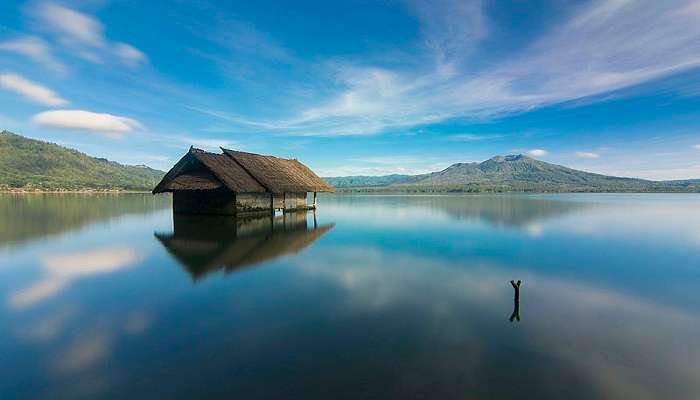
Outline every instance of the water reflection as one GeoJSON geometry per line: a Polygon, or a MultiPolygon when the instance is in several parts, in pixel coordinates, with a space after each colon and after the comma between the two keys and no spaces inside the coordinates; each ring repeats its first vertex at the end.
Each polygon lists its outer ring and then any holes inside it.
{"type": "Polygon", "coordinates": [[[18,194],[0,193],[0,247],[17,245],[30,240],[35,240],[47,236],[77,229],[96,222],[131,214],[147,214],[157,210],[170,208],[170,198],[165,196],[153,196],[149,194],[49,194],[42,193],[32,194],[18,194]]]}
{"type": "Polygon", "coordinates": [[[693,314],[641,297],[625,294],[621,288],[610,290],[575,280],[553,278],[536,270],[522,271],[509,266],[460,262],[429,257],[417,257],[383,248],[338,248],[325,248],[327,254],[297,261],[309,278],[324,279],[336,286],[332,309],[324,311],[340,321],[335,328],[361,325],[370,339],[356,337],[351,350],[337,349],[336,358],[350,357],[363,346],[373,346],[372,354],[362,353],[366,358],[361,361],[368,364],[363,376],[387,374],[398,356],[401,361],[400,376],[383,390],[377,388],[380,398],[414,398],[418,397],[461,398],[456,392],[476,398],[519,398],[518,393],[527,393],[526,398],[551,399],[634,398],[657,399],[695,399],[700,391],[700,382],[690,377],[700,366],[700,351],[686,347],[700,331],[699,321],[693,314]],[[515,272],[527,275],[529,317],[517,330],[505,329],[502,311],[510,302],[503,284],[515,272]],[[323,262],[331,257],[340,260],[330,268],[323,262]],[[403,350],[387,351],[382,346],[403,350]]]}
{"type": "Polygon", "coordinates": [[[700,224],[700,198],[639,196],[607,201],[605,197],[506,196],[379,197],[349,198],[339,195],[322,199],[316,227],[310,214],[251,220],[171,216],[169,210],[93,224],[69,234],[47,236],[0,257],[0,398],[72,399],[209,398],[283,399],[370,398],[412,398],[663,399],[696,400],[700,392],[699,301],[695,284],[700,278],[700,248],[695,235],[700,224]],[[188,280],[258,264],[231,279],[208,279],[193,286],[188,280]],[[526,318],[519,321],[521,293],[526,318]]]}
{"type": "MultiPolygon", "coordinates": [[[[603,206],[592,202],[572,201],[560,201],[534,196],[515,196],[507,195],[465,195],[399,196],[395,195],[349,196],[333,199],[332,204],[324,204],[324,207],[342,208],[344,212],[350,211],[353,216],[366,218],[380,212],[386,221],[388,216],[398,213],[417,221],[434,214],[438,213],[453,220],[476,220],[483,221],[491,225],[515,227],[525,229],[534,235],[541,233],[541,223],[546,220],[553,219],[572,213],[603,206]]],[[[328,199],[322,198],[322,202],[328,199]]]]}
{"type": "Polygon", "coordinates": [[[173,215],[173,233],[155,233],[154,235],[168,251],[196,281],[214,271],[222,270],[227,273],[251,266],[286,255],[298,253],[333,228],[335,224],[317,225],[315,213],[295,212],[281,215],[255,218],[243,218],[216,216],[173,215]],[[312,221],[307,220],[307,216],[313,217],[312,221]]]}

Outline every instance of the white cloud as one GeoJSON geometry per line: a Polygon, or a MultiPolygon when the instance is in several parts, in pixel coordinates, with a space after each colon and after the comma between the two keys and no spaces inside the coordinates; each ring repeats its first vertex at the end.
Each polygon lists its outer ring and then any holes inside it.
{"type": "Polygon", "coordinates": [[[695,145],[692,147],[698,150],[700,150],[700,144],[696,144],[698,145],[695,145]]]}
{"type": "Polygon", "coordinates": [[[32,119],[33,122],[45,127],[64,129],[82,130],[97,133],[106,134],[107,136],[118,137],[137,129],[141,129],[142,125],[137,121],[130,118],[103,113],[98,113],[81,110],[57,110],[38,113],[32,119]]]}
{"type": "Polygon", "coordinates": [[[600,156],[598,153],[581,151],[578,151],[575,153],[576,157],[582,158],[595,159],[599,158],[600,156]]]}
{"type": "Polygon", "coordinates": [[[107,54],[117,58],[128,65],[134,66],[146,61],[146,57],[144,53],[129,44],[118,42],[111,42],[104,34],[104,25],[94,17],[52,2],[38,3],[34,13],[40,27],[55,34],[60,42],[77,56],[93,63],[104,63],[103,55],[107,54]]]}
{"type": "Polygon", "coordinates": [[[528,155],[535,157],[542,157],[547,155],[548,153],[549,152],[543,149],[532,149],[527,152],[528,155]]]}
{"type": "Polygon", "coordinates": [[[67,71],[67,67],[53,56],[49,46],[44,40],[34,36],[26,36],[0,43],[0,50],[8,51],[23,55],[29,58],[33,61],[57,72],[63,73],[67,71]]]}
{"type": "Polygon", "coordinates": [[[28,80],[17,74],[0,74],[0,87],[7,90],[14,92],[32,101],[43,105],[55,107],[67,104],[68,102],[50,89],[39,84],[28,80]]]}
{"type": "Polygon", "coordinates": [[[479,2],[448,2],[440,7],[418,7],[424,30],[427,52],[422,55],[411,55],[422,62],[406,63],[399,68],[338,61],[328,64],[328,71],[335,79],[336,88],[334,96],[320,95],[311,105],[302,106],[292,117],[258,121],[247,119],[228,120],[241,125],[298,135],[336,135],[369,134],[395,129],[438,122],[454,118],[489,118],[606,93],[700,66],[700,26],[697,22],[698,13],[689,8],[694,3],[690,0],[663,1],[645,0],[630,2],[599,0],[580,5],[572,17],[558,23],[538,39],[518,52],[480,68],[471,66],[474,54],[461,50],[465,41],[469,49],[477,48],[476,43],[486,37],[490,29],[479,2]],[[464,16],[474,29],[463,31],[458,26],[444,21],[459,21],[466,9],[479,18],[464,16]]]}

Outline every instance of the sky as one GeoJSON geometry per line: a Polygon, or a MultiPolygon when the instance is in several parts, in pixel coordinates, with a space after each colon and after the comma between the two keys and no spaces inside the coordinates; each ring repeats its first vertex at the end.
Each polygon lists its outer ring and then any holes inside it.
{"type": "Polygon", "coordinates": [[[142,1],[126,0],[24,1],[2,0],[0,8],[0,129],[74,148],[94,156],[167,170],[193,145],[213,152],[223,147],[302,160],[321,176],[408,174],[432,172],[458,162],[482,161],[499,154],[526,154],[545,161],[599,173],[655,179],[700,178],[700,1],[666,0],[393,1],[142,1]]]}

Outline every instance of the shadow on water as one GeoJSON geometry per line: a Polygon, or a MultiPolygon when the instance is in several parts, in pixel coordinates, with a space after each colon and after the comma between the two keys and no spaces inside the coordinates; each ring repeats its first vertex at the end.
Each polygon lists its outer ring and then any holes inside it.
{"type": "Polygon", "coordinates": [[[242,218],[219,216],[173,215],[173,233],[154,233],[154,235],[168,251],[196,281],[215,271],[223,270],[227,273],[235,271],[286,255],[298,253],[333,228],[336,224],[317,225],[314,213],[297,212],[282,215],[253,218],[242,218]],[[307,220],[307,216],[313,216],[312,220],[307,220]]]}
{"type": "Polygon", "coordinates": [[[12,194],[0,194],[0,247],[18,245],[31,240],[41,239],[45,237],[79,229],[90,224],[131,214],[146,214],[169,208],[171,204],[170,197],[139,193],[119,194],[85,194],[67,193],[63,194],[55,193],[48,194],[44,193],[12,194]]]}

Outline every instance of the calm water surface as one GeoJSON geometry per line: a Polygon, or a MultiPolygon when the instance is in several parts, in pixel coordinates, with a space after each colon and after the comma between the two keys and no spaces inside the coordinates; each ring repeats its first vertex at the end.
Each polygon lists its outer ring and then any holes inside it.
{"type": "Polygon", "coordinates": [[[240,221],[227,218],[172,217],[169,197],[131,195],[0,195],[0,398],[72,399],[209,398],[272,399],[390,398],[482,399],[699,399],[700,389],[700,195],[649,195],[355,196],[321,196],[317,213],[240,221]],[[522,280],[518,310],[514,310],[514,290],[509,280],[522,280]]]}

